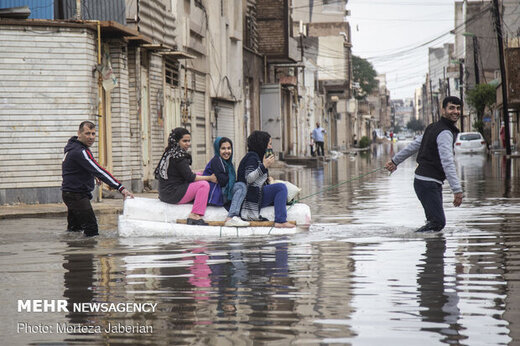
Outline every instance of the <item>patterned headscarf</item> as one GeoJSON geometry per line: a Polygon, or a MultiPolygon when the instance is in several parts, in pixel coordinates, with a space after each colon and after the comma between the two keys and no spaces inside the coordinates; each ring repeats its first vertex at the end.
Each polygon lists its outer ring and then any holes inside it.
{"type": "Polygon", "coordinates": [[[168,169],[171,158],[178,159],[178,158],[187,157],[190,159],[190,165],[191,163],[191,155],[181,148],[178,142],[183,138],[183,136],[190,133],[187,129],[178,127],[172,130],[169,136],[168,141],[168,146],[165,150],[159,163],[154,172],[156,179],[159,179],[159,177],[166,180],[168,179],[168,169]]]}

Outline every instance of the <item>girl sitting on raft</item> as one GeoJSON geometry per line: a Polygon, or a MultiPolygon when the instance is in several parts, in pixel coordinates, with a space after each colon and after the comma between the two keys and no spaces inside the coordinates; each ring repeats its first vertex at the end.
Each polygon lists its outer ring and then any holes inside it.
{"type": "Polygon", "coordinates": [[[295,226],[287,221],[287,215],[286,204],[288,191],[286,186],[281,183],[269,184],[268,179],[268,168],[275,162],[275,158],[272,152],[272,141],[269,133],[262,131],[255,131],[247,138],[248,152],[239,164],[238,173],[238,181],[247,184],[247,192],[241,213],[242,218],[246,220],[254,220],[267,221],[260,214],[260,209],[267,206],[274,204],[275,214],[275,228],[294,228],[295,226]],[[268,148],[270,151],[266,154],[268,148]]]}
{"type": "Polygon", "coordinates": [[[165,203],[176,204],[185,204],[193,201],[193,207],[187,219],[187,224],[192,225],[208,225],[203,219],[207,206],[210,187],[208,182],[216,183],[217,179],[215,175],[206,176],[196,175],[191,169],[192,159],[191,155],[187,152],[191,145],[191,135],[187,129],[178,127],[171,131],[168,140],[168,144],[155,171],[155,175],[159,182],[159,199],[165,203]]]}
{"type": "Polygon", "coordinates": [[[204,176],[215,175],[217,179],[217,183],[209,183],[210,187],[209,198],[208,202],[213,205],[223,206],[229,211],[224,226],[241,227],[245,227],[250,225],[250,223],[242,220],[240,217],[240,210],[245,197],[247,188],[245,183],[236,181],[236,172],[232,161],[233,157],[233,145],[231,140],[226,137],[217,137],[214,142],[215,156],[208,162],[203,173],[204,176]]]}

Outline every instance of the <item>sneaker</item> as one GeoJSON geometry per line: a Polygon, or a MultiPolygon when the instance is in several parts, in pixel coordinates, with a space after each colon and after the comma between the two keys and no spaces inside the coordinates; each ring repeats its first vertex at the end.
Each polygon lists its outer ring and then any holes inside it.
{"type": "Polygon", "coordinates": [[[203,219],[197,219],[187,218],[187,224],[190,225],[199,225],[206,226],[210,224],[206,223],[203,219]]]}
{"type": "Polygon", "coordinates": [[[231,227],[246,227],[250,226],[250,223],[241,219],[240,217],[236,216],[234,216],[234,217],[228,220],[224,223],[224,226],[231,227]]]}

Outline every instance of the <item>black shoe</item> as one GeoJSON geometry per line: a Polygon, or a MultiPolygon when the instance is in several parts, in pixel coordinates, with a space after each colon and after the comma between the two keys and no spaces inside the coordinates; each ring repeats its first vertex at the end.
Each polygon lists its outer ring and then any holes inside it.
{"type": "Polygon", "coordinates": [[[85,236],[87,237],[91,237],[98,236],[99,234],[98,232],[94,232],[90,233],[85,232],[85,236]]]}
{"type": "Polygon", "coordinates": [[[414,231],[419,233],[426,232],[438,232],[442,230],[442,228],[440,229],[437,227],[435,227],[430,224],[427,224],[414,231]]]}
{"type": "Polygon", "coordinates": [[[198,219],[198,220],[190,218],[187,218],[187,224],[190,225],[201,225],[206,226],[210,224],[206,223],[203,219],[198,219]]]}
{"type": "Polygon", "coordinates": [[[70,232],[80,232],[83,230],[79,228],[70,228],[65,231],[70,232]]]}
{"type": "Polygon", "coordinates": [[[270,220],[266,218],[261,216],[262,215],[260,215],[257,221],[266,222],[270,220]]]}

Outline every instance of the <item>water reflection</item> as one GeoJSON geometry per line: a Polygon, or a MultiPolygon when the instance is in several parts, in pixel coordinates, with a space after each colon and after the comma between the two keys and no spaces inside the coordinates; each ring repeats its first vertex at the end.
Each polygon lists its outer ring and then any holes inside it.
{"type": "Polygon", "coordinates": [[[442,234],[433,237],[425,239],[426,250],[423,254],[422,263],[417,265],[418,269],[417,286],[419,293],[419,305],[424,308],[419,311],[424,322],[428,322],[421,330],[429,331],[438,333],[445,337],[440,340],[446,343],[457,343],[466,338],[458,333],[462,328],[458,322],[460,313],[458,306],[459,299],[455,285],[456,283],[448,279],[445,272],[446,268],[445,258],[446,248],[446,240],[442,234]]]}
{"type": "Polygon", "coordinates": [[[64,219],[46,219],[27,222],[0,219],[2,268],[5,280],[0,300],[11,302],[3,313],[0,328],[8,344],[68,343],[111,344],[358,344],[378,345],[467,344],[471,345],[516,344],[520,341],[520,296],[517,286],[519,270],[520,214],[518,210],[520,163],[513,160],[508,163],[499,156],[469,156],[456,161],[467,198],[461,208],[446,207],[449,223],[443,234],[417,235],[413,231],[422,221],[423,214],[412,187],[415,162],[410,158],[391,176],[380,172],[344,184],[325,193],[317,193],[323,188],[353,178],[382,166],[398,147],[397,143],[391,146],[375,145],[372,152],[338,158],[316,169],[291,168],[278,174],[303,188],[302,195],[318,194],[307,199],[318,227],[291,237],[263,237],[243,239],[120,239],[115,234],[113,222],[107,221],[101,237],[93,241],[62,234],[64,219]],[[107,313],[17,314],[13,298],[61,298],[62,294],[70,304],[84,302],[154,302],[159,305],[156,313],[111,314],[107,313]],[[76,334],[54,335],[16,334],[11,327],[13,316],[22,316],[33,323],[52,320],[105,326],[109,323],[123,322],[127,324],[145,323],[154,327],[154,333],[140,335],[135,333],[91,335],[76,334]]]}
{"type": "Polygon", "coordinates": [[[63,295],[67,300],[67,308],[70,312],[66,315],[71,323],[87,323],[88,319],[88,313],[82,312],[75,312],[73,308],[74,304],[87,303],[93,302],[94,292],[94,257],[92,251],[98,243],[95,240],[89,241],[74,240],[66,242],[69,249],[63,256],[64,280],[64,290],[63,295]]]}

